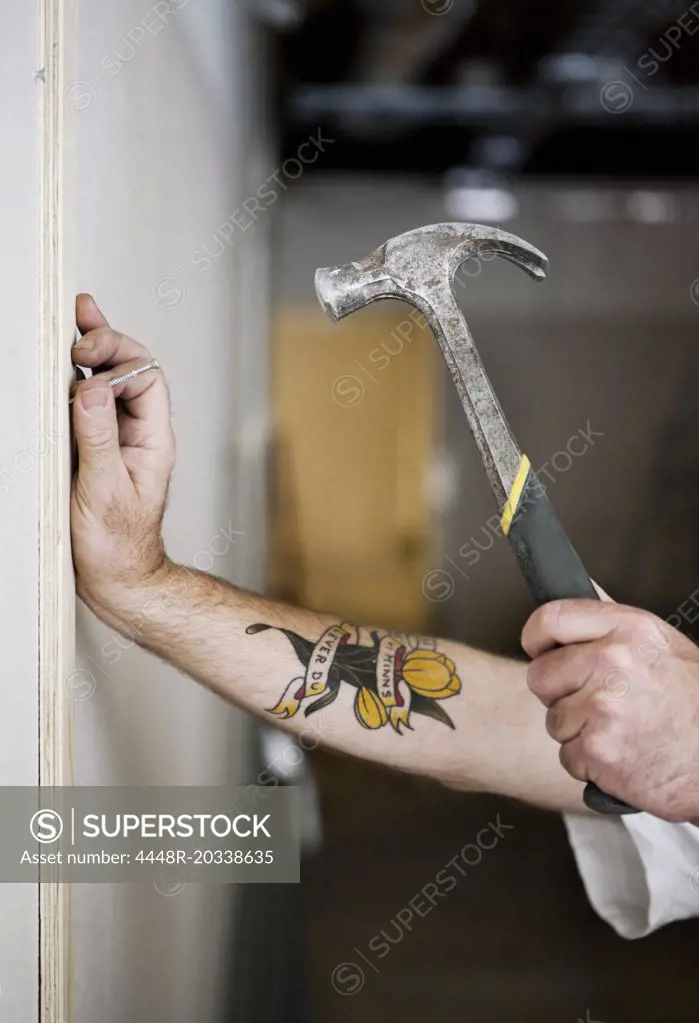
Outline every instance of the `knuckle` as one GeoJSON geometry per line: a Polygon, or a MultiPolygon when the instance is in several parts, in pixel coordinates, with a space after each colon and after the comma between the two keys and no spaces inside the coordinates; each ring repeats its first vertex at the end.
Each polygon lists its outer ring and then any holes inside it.
{"type": "Polygon", "coordinates": [[[113,448],[116,443],[116,434],[114,426],[110,423],[103,426],[96,426],[92,428],[86,438],[89,444],[90,451],[105,452],[113,448]]]}
{"type": "Polygon", "coordinates": [[[529,665],[527,671],[527,683],[528,687],[533,694],[538,696],[542,694],[544,689],[544,683],[545,675],[543,663],[541,658],[535,658],[529,665]]]}
{"type": "Polygon", "coordinates": [[[533,659],[528,666],[526,679],[529,690],[540,700],[546,704],[551,701],[555,693],[555,683],[557,675],[557,667],[558,661],[552,659],[549,653],[544,653],[533,659]]]}
{"type": "Polygon", "coordinates": [[[99,351],[100,354],[116,350],[118,343],[119,335],[114,329],[108,326],[103,326],[97,328],[91,332],[91,339],[93,343],[93,350],[99,351]]]}
{"type": "Polygon", "coordinates": [[[551,636],[554,632],[559,621],[564,605],[562,601],[557,600],[547,603],[540,608],[537,613],[539,617],[539,628],[547,637],[551,636]]]}
{"type": "Polygon", "coordinates": [[[614,671],[608,673],[603,677],[601,686],[592,691],[587,698],[587,707],[590,717],[597,719],[613,717],[617,712],[617,706],[614,696],[614,687],[617,681],[614,671]]]}
{"type": "Polygon", "coordinates": [[[606,669],[618,669],[622,671],[627,671],[633,668],[635,661],[635,656],[634,651],[628,643],[617,641],[612,641],[606,645],[601,655],[602,667],[606,669]]]}
{"type": "MultiPolygon", "coordinates": [[[[89,438],[89,447],[92,452],[102,453],[111,450],[114,446],[114,435],[112,431],[105,429],[99,429],[90,433],[89,438]]],[[[88,466],[88,468],[94,468],[94,466],[88,466]]]]}
{"type": "Polygon", "coordinates": [[[618,760],[618,744],[609,733],[599,729],[595,729],[588,732],[582,739],[582,749],[587,760],[603,766],[614,766],[618,760]]]}
{"type": "Polygon", "coordinates": [[[564,769],[573,777],[583,781],[586,777],[586,773],[579,756],[573,749],[571,745],[563,745],[559,752],[559,760],[564,769]]]}
{"type": "Polygon", "coordinates": [[[524,628],[521,639],[523,648],[530,656],[534,656],[541,648],[542,642],[548,645],[554,635],[562,604],[562,601],[555,601],[539,607],[531,616],[524,628]]]}
{"type": "Polygon", "coordinates": [[[644,635],[655,647],[660,652],[668,649],[673,643],[677,639],[678,633],[672,626],[653,615],[648,615],[644,620],[644,635]]]}
{"type": "Polygon", "coordinates": [[[624,627],[636,636],[640,633],[647,635],[650,633],[655,636],[662,636],[670,628],[664,622],[651,612],[641,608],[629,607],[624,609],[624,627]]]}
{"type": "Polygon", "coordinates": [[[142,344],[109,326],[102,326],[91,332],[92,348],[93,352],[98,354],[103,359],[110,358],[127,342],[129,348],[136,348],[139,357],[143,356],[150,358],[150,354],[147,348],[142,344]]]}

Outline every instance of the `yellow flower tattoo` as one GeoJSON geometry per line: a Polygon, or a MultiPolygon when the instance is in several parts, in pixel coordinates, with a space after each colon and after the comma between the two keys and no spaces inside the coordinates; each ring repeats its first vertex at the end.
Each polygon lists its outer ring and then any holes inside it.
{"type": "MultiPolygon", "coordinates": [[[[342,683],[354,686],[357,691],[354,703],[355,717],[364,728],[375,731],[389,725],[400,735],[406,729],[412,730],[412,716],[416,714],[434,718],[453,728],[453,723],[440,702],[460,693],[461,683],[454,661],[429,645],[429,641],[372,632],[370,644],[360,642],[359,628],[349,622],[327,628],[318,640],[312,641],[290,630],[277,629],[288,638],[304,670],[288,683],[278,702],[268,712],[283,719],[295,716],[302,707],[306,716],[330,705],[336,698],[342,683]]],[[[247,633],[253,635],[276,627],[260,623],[248,627],[247,633]]]]}

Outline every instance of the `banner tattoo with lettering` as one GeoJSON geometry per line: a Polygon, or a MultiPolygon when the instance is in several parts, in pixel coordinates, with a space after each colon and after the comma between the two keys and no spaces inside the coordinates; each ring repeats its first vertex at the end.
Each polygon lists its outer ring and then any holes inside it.
{"type": "Polygon", "coordinates": [[[246,634],[253,635],[271,629],[283,633],[291,644],[302,666],[302,672],[290,681],[276,705],[268,711],[281,719],[293,718],[303,706],[304,715],[308,716],[328,706],[336,699],[343,682],[356,688],[354,711],[359,724],[368,729],[378,729],[390,724],[399,735],[404,728],[412,730],[412,714],[430,716],[454,729],[453,721],[441,705],[442,701],[461,692],[461,682],[453,660],[438,651],[434,640],[394,633],[381,634],[372,630],[370,644],[362,643],[359,628],[349,622],[327,627],[318,640],[310,640],[288,629],[259,623],[247,627],[246,634]]]}

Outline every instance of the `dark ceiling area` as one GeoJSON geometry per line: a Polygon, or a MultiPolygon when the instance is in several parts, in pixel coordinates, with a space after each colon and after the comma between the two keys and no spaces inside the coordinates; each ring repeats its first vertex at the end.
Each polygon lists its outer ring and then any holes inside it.
{"type": "Polygon", "coordinates": [[[324,155],[322,169],[440,174],[458,168],[496,173],[647,178],[687,178],[699,175],[699,3],[685,0],[307,0],[255,0],[255,10],[272,27],[277,68],[276,87],[283,151],[289,156],[319,127],[336,142],[324,155]]]}

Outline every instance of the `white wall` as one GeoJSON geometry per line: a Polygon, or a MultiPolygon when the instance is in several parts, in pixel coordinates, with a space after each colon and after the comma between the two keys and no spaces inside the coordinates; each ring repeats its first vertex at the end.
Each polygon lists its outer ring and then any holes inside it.
{"type": "MultiPolygon", "coordinates": [[[[36,80],[38,45],[38,9],[22,0],[8,0],[3,5],[0,44],[0,134],[3,140],[3,157],[0,163],[0,222],[3,226],[3,244],[0,253],[0,297],[3,313],[0,352],[3,370],[0,374],[0,542],[2,546],[2,569],[0,573],[0,627],[2,631],[2,667],[0,675],[0,785],[36,785],[38,778],[38,550],[37,546],[39,422],[38,413],[39,125],[40,85],[36,80]]],[[[0,1018],[25,1023],[37,1020],[38,889],[34,885],[0,885],[0,1018]]]]}
{"type": "MultiPolygon", "coordinates": [[[[275,167],[267,149],[256,74],[264,69],[255,34],[233,0],[170,0],[169,5],[130,0],[115,4],[82,0],[80,35],[80,83],[67,93],[79,128],[78,284],[93,293],[114,326],[149,345],[162,364],[171,388],[178,457],[165,528],[169,554],[246,586],[261,586],[264,548],[263,477],[266,412],[265,250],[268,225],[263,218],[245,233],[237,230],[208,268],[197,255],[204,243],[217,252],[212,236],[275,167]],[[211,558],[206,548],[224,549],[223,530],[243,532],[226,554],[211,558]]],[[[229,957],[232,890],[191,886],[167,899],[152,886],[74,886],[73,895],[74,1022],[206,1023],[220,1019],[229,957]]],[[[117,639],[82,607],[78,610],[78,651],[92,697],[75,702],[74,749],[76,785],[222,784],[242,778],[248,752],[247,722],[231,709],[162,663],[117,639]]]]}

